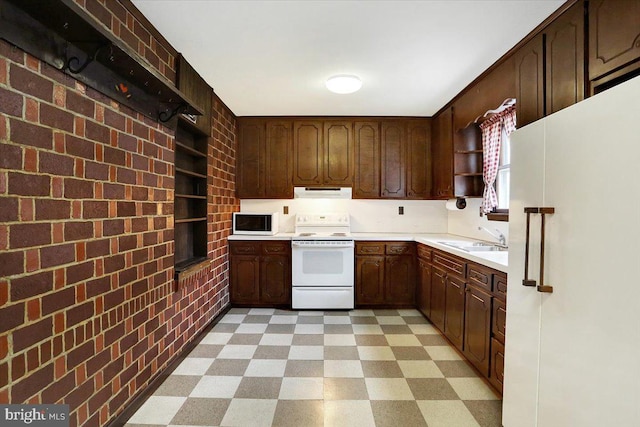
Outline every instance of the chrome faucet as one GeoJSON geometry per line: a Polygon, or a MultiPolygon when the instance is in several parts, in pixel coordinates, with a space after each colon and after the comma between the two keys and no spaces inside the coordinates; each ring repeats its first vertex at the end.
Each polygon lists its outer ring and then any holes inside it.
{"type": "Polygon", "coordinates": [[[490,230],[484,227],[480,226],[478,226],[478,230],[483,230],[485,231],[495,238],[499,240],[499,244],[504,247],[506,247],[506,237],[499,231],[501,230],[496,229],[497,235],[490,230]]]}

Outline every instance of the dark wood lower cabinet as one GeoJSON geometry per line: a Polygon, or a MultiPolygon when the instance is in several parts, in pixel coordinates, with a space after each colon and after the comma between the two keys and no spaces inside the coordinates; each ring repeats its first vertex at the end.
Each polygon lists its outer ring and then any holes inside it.
{"type": "Polygon", "coordinates": [[[289,241],[230,241],[229,245],[230,249],[230,299],[232,304],[247,306],[262,306],[289,307],[291,303],[291,250],[289,241]]]}
{"type": "Polygon", "coordinates": [[[491,354],[490,359],[491,363],[489,375],[489,381],[501,394],[503,390],[504,372],[504,344],[495,339],[491,339],[491,354]]]}
{"type": "Polygon", "coordinates": [[[445,283],[445,323],[444,332],[447,337],[459,350],[463,350],[464,328],[465,306],[465,284],[464,280],[448,274],[445,283]]]}
{"type": "Polygon", "coordinates": [[[441,331],[444,331],[445,327],[445,307],[446,285],[446,272],[436,267],[432,267],[431,294],[431,315],[430,319],[435,326],[441,331]]]}
{"type": "Polygon", "coordinates": [[[413,256],[408,256],[402,255],[400,256],[387,256],[385,262],[385,279],[386,289],[385,302],[395,305],[404,306],[412,306],[415,302],[415,261],[413,256]]]}
{"type": "Polygon", "coordinates": [[[385,284],[384,274],[385,256],[361,256],[356,258],[356,305],[361,305],[380,304],[384,303],[384,282],[385,284]]]}
{"type": "Polygon", "coordinates": [[[432,268],[428,261],[418,258],[418,285],[416,291],[416,305],[419,311],[425,316],[429,318],[431,317],[431,305],[432,283],[432,268]]]}
{"type": "Polygon", "coordinates": [[[465,299],[464,354],[471,363],[485,376],[489,375],[490,340],[491,338],[491,318],[492,313],[491,306],[492,299],[491,295],[478,289],[471,285],[467,285],[465,299]]]}

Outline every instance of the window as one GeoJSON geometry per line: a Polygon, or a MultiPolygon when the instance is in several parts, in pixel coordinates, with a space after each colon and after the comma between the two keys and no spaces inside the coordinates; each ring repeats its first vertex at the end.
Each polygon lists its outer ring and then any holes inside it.
{"type": "Polygon", "coordinates": [[[509,206],[510,190],[510,139],[503,126],[502,133],[502,137],[500,155],[500,159],[496,181],[496,189],[498,200],[498,206],[496,207],[496,211],[508,210],[509,206]]]}

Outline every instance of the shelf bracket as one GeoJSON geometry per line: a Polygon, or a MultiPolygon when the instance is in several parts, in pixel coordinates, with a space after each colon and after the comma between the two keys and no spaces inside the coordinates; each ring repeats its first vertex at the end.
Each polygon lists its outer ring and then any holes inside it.
{"type": "Polygon", "coordinates": [[[108,43],[101,43],[96,46],[94,51],[87,56],[84,63],[81,64],[79,58],[75,56],[68,58],[65,62],[64,69],[68,70],[71,74],[78,74],[80,73],[97,58],[101,50],[106,47],[111,45],[108,43]],[[75,65],[79,64],[81,65],[75,65]]]}
{"type": "Polygon", "coordinates": [[[158,118],[160,122],[165,123],[169,121],[174,117],[179,114],[181,114],[188,110],[188,105],[184,103],[183,103],[179,105],[175,108],[176,109],[162,111],[159,113],[158,118]]]}

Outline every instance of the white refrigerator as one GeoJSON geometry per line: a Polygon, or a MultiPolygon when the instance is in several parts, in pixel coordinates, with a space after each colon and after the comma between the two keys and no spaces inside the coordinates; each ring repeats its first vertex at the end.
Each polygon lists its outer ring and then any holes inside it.
{"type": "Polygon", "coordinates": [[[505,427],[533,426],[552,427],[640,426],[640,77],[631,80],[520,129],[511,134],[511,189],[509,234],[510,238],[507,305],[503,421],[505,427]],[[529,219],[528,263],[525,262],[527,242],[527,215],[529,219]],[[525,264],[530,286],[523,286],[525,264]],[[545,254],[541,258],[541,241],[545,254]]]}

